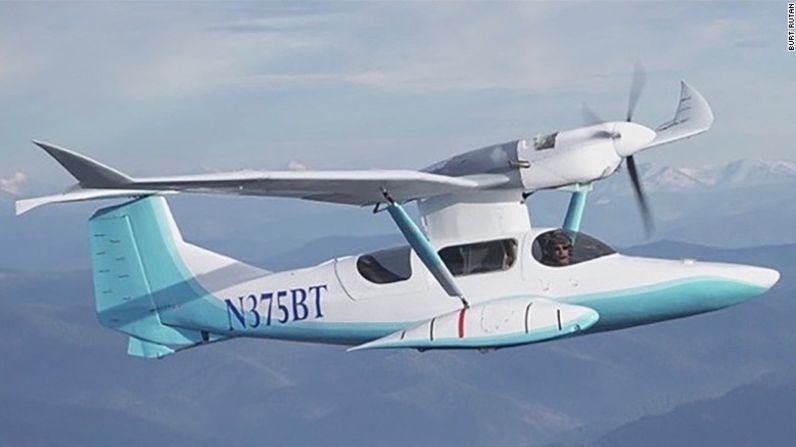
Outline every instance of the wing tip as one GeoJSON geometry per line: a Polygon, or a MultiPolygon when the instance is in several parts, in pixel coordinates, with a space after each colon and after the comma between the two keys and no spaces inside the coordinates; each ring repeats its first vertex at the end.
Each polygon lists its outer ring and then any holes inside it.
{"type": "Polygon", "coordinates": [[[29,211],[38,206],[37,204],[31,203],[31,199],[26,199],[20,200],[15,201],[15,216],[19,216],[29,211]]]}
{"type": "Polygon", "coordinates": [[[703,114],[702,118],[704,121],[704,126],[705,128],[703,132],[710,129],[715,120],[715,116],[711,107],[710,104],[702,93],[684,80],[680,80],[684,89],[689,92],[692,96],[696,96],[701,106],[698,110],[703,114]]]}
{"type": "Polygon", "coordinates": [[[30,141],[35,145],[49,154],[60,151],[62,152],[73,153],[73,152],[63,148],[51,143],[38,139],[34,139],[30,141]]]}

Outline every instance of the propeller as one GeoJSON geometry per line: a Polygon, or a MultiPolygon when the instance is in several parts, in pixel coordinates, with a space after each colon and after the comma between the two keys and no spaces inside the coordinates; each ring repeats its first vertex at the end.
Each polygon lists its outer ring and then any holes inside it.
{"type": "Polygon", "coordinates": [[[632,183],[635,195],[643,221],[646,237],[648,238],[654,233],[654,223],[651,211],[647,202],[640,179],[634,158],[632,155],[626,158],[627,169],[632,183]]]}
{"type": "Polygon", "coordinates": [[[636,61],[633,72],[629,96],[628,108],[625,122],[633,122],[632,118],[642,91],[646,82],[646,73],[640,61],[636,61]]]}
{"type": "Polygon", "coordinates": [[[584,125],[588,126],[601,124],[605,122],[602,118],[597,115],[593,109],[585,102],[581,103],[582,109],[582,116],[584,125]]]}
{"type": "MultiPolygon", "coordinates": [[[[645,195],[634,157],[634,153],[643,148],[655,138],[655,132],[646,127],[633,122],[633,117],[646,81],[646,74],[643,66],[639,60],[635,62],[630,87],[625,123],[619,122],[614,124],[612,129],[608,128],[595,131],[592,138],[605,138],[613,140],[617,154],[625,160],[637,203],[644,223],[645,235],[650,238],[654,230],[654,224],[651,210],[645,195]]],[[[582,108],[582,115],[586,125],[596,125],[606,123],[584,102],[582,108]]]]}
{"type": "MultiPolygon", "coordinates": [[[[648,239],[652,234],[654,230],[654,224],[652,214],[645,195],[643,189],[636,165],[634,155],[632,154],[625,158],[629,175],[632,183],[635,195],[644,224],[645,234],[648,239]]],[[[631,122],[642,91],[646,82],[646,74],[641,62],[637,60],[634,66],[629,95],[628,108],[626,118],[626,122],[631,122]]]]}

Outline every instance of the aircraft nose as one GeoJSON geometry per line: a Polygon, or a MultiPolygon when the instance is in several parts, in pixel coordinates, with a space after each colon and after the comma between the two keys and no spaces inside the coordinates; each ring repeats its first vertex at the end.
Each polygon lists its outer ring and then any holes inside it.
{"type": "Polygon", "coordinates": [[[768,290],[776,284],[780,278],[780,273],[776,270],[768,268],[756,267],[746,267],[741,279],[747,282],[768,290]]]}
{"type": "Polygon", "coordinates": [[[724,264],[720,274],[737,282],[747,284],[764,290],[768,290],[776,284],[780,277],[780,273],[776,270],[769,268],[736,264],[724,264]]]}
{"type": "Polygon", "coordinates": [[[724,278],[715,283],[710,281],[707,303],[710,308],[721,308],[731,306],[764,294],[780,279],[779,271],[773,269],[754,266],[735,264],[711,264],[706,272],[710,276],[724,278]]]}

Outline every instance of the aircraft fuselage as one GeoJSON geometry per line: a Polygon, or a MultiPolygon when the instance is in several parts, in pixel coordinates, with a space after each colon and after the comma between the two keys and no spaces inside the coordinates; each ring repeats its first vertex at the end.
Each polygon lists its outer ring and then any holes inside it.
{"type": "MultiPolygon", "coordinates": [[[[599,312],[599,321],[585,333],[618,329],[707,312],[730,306],[762,294],[778,280],[779,274],[774,270],[743,265],[634,257],[613,253],[565,266],[549,266],[539,261],[533,254],[535,238],[548,229],[505,236],[516,242],[516,258],[497,271],[457,275],[457,280],[468,302],[474,306],[484,302],[513,297],[534,297],[587,306],[599,312]]],[[[364,277],[357,265],[359,255],[337,258],[313,267],[276,273],[244,282],[214,293],[219,305],[226,309],[229,327],[205,329],[234,335],[347,344],[356,344],[389,334],[435,316],[455,311],[461,307],[461,302],[448,296],[412,251],[410,255],[411,275],[406,279],[384,284],[373,283],[364,277]]]]}

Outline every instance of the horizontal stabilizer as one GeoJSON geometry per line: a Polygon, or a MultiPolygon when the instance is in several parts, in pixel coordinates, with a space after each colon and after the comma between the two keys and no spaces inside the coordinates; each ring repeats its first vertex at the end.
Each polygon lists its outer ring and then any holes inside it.
{"type": "Polygon", "coordinates": [[[571,335],[591,327],[598,321],[600,315],[594,310],[583,306],[573,305],[537,298],[520,297],[492,301],[446,314],[433,318],[413,327],[349,349],[351,351],[370,349],[398,348],[429,349],[484,349],[510,347],[544,341],[571,335]]]}
{"type": "Polygon", "coordinates": [[[695,89],[685,82],[681,80],[681,91],[677,109],[674,118],[658,126],[655,138],[645,149],[665,144],[694,136],[709,130],[713,123],[714,117],[712,110],[706,99],[695,89]]]}
{"type": "Polygon", "coordinates": [[[209,344],[227,340],[226,337],[215,334],[210,334],[207,340],[198,341],[188,345],[174,346],[169,346],[140,339],[133,336],[129,337],[127,354],[131,356],[153,359],[159,359],[171,354],[193,348],[209,344]]]}
{"type": "Polygon", "coordinates": [[[128,343],[128,355],[146,358],[160,358],[175,353],[175,350],[167,346],[142,340],[131,336],[128,343]]]}
{"type": "Polygon", "coordinates": [[[49,204],[73,202],[103,199],[126,198],[147,196],[157,194],[166,194],[173,193],[168,191],[163,192],[147,190],[125,189],[74,189],[64,193],[21,200],[15,202],[16,214],[20,215],[40,206],[49,204]]]}

